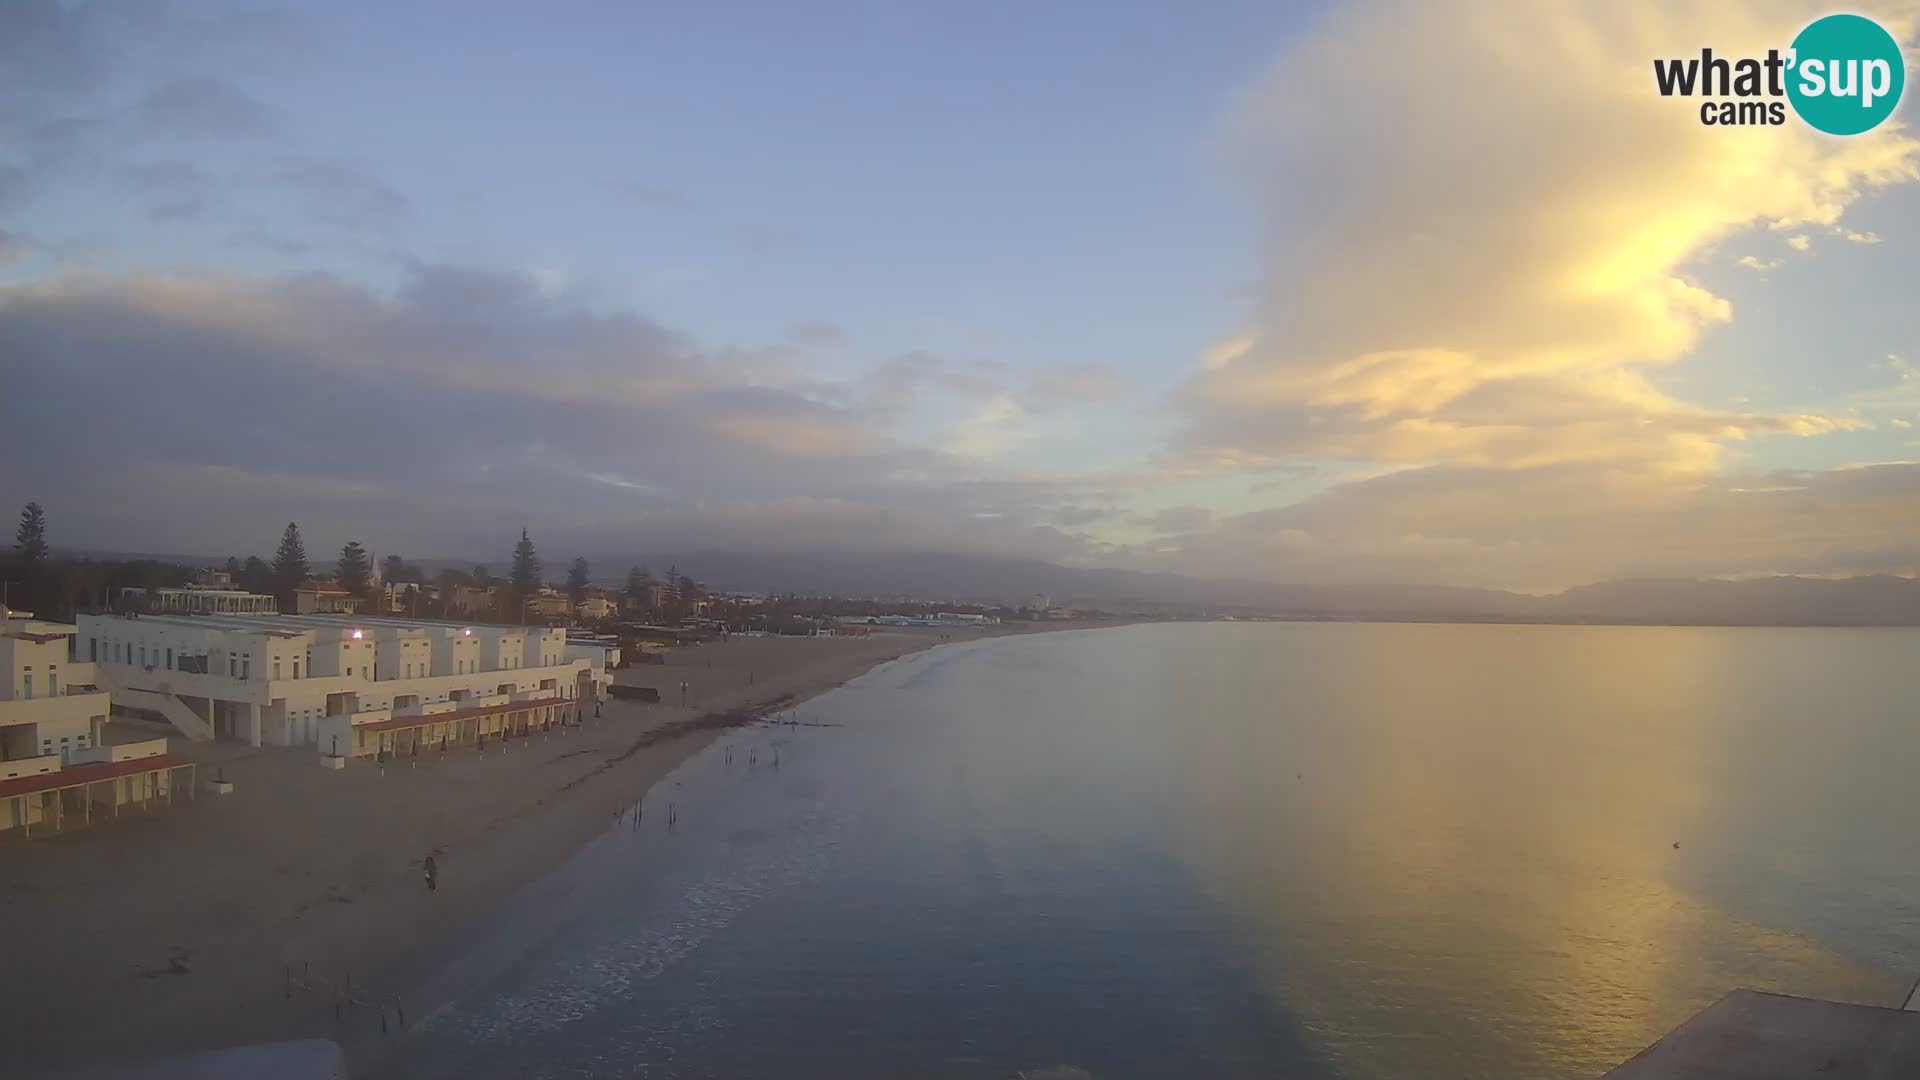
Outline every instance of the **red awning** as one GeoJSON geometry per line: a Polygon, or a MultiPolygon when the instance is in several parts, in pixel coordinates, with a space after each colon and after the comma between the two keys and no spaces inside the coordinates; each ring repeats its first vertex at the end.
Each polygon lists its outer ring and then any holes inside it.
{"type": "Polygon", "coordinates": [[[421,715],[401,717],[354,726],[354,731],[381,732],[423,726],[524,710],[546,706],[562,704],[567,700],[559,697],[546,697],[431,715],[421,715]]]}
{"type": "Polygon", "coordinates": [[[148,772],[159,771],[194,764],[191,760],[174,754],[162,754],[128,760],[78,765],[43,774],[0,781],[0,799],[90,784],[148,772]]]}

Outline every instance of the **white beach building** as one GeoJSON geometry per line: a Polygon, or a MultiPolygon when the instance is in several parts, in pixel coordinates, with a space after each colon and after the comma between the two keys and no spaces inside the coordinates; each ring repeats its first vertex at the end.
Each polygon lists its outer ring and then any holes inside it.
{"type": "Polygon", "coordinates": [[[106,746],[103,733],[110,716],[110,694],[100,687],[96,664],[72,659],[75,625],[44,621],[0,607],[0,832],[58,831],[69,823],[91,822],[95,814],[117,816],[122,805],[172,799],[177,770],[192,770],[192,763],[169,753],[165,738],[106,746]]]}
{"type": "Polygon", "coordinates": [[[255,616],[82,615],[76,640],[77,656],[95,663],[116,704],[159,713],[191,739],[226,738],[258,745],[312,745],[327,754],[355,757],[427,745],[452,745],[542,727],[576,715],[581,701],[597,695],[589,659],[569,657],[564,629],[493,626],[373,615],[284,614],[255,616]]]}
{"type": "Polygon", "coordinates": [[[0,610],[0,673],[4,673],[4,685],[0,685],[0,761],[46,756],[64,757],[99,744],[109,713],[109,695],[97,685],[95,664],[73,660],[70,646],[78,627],[33,619],[30,614],[0,610]]]}

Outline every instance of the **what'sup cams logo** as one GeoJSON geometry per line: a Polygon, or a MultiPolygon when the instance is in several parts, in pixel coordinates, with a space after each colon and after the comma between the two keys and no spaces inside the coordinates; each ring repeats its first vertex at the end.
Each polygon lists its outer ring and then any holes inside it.
{"type": "Polygon", "coordinates": [[[1851,136],[1871,130],[1891,115],[1904,89],[1905,65],[1898,41],[1876,22],[1856,14],[1834,14],[1816,20],[1799,33],[1785,52],[1770,48],[1765,57],[1725,58],[1705,47],[1698,58],[1653,61],[1656,85],[1661,96],[1706,97],[1698,109],[1701,124],[1712,126],[1784,125],[1787,103],[1805,123],[1830,135],[1851,136]]]}

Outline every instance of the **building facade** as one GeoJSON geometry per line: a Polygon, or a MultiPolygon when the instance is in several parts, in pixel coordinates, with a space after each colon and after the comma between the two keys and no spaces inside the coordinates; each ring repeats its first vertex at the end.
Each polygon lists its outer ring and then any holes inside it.
{"type": "Polygon", "coordinates": [[[148,589],[129,587],[121,589],[119,606],[122,610],[161,614],[233,614],[252,615],[277,613],[277,603],[274,597],[234,589],[197,585],[190,585],[185,587],[148,589]]]}
{"type": "Polygon", "coordinates": [[[0,762],[50,757],[60,762],[99,745],[110,713],[110,695],[97,685],[96,665],[72,659],[72,645],[77,626],[36,620],[28,614],[0,611],[5,615],[0,633],[0,724],[0,762]]]}
{"type": "Polygon", "coordinates": [[[427,716],[449,723],[515,703],[540,723],[577,711],[580,699],[596,693],[588,658],[569,658],[564,629],[472,625],[384,616],[315,614],[248,617],[82,615],[75,640],[77,656],[96,664],[119,705],[160,713],[191,739],[227,738],[259,745],[316,745],[323,753],[351,755],[370,745],[364,736],[397,719],[427,716]]]}

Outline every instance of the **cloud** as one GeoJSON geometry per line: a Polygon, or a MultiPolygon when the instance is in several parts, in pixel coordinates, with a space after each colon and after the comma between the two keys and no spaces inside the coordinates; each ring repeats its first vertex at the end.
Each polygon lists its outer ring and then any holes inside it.
{"type": "Polygon", "coordinates": [[[148,216],[152,221],[181,221],[198,219],[205,212],[206,206],[202,200],[189,198],[172,200],[156,204],[148,209],[148,216]]]}
{"type": "Polygon", "coordinates": [[[1214,519],[1214,511],[1203,506],[1189,505],[1168,508],[1136,517],[1136,522],[1152,532],[1160,534],[1191,533],[1209,528],[1214,519]]]}
{"type": "Polygon", "coordinates": [[[1077,505],[1066,505],[1055,509],[1048,519],[1059,526],[1074,528],[1090,525],[1116,516],[1116,511],[1106,507],[1077,505]]]}
{"type": "Polygon", "coordinates": [[[177,137],[253,138],[266,134],[272,127],[266,107],[222,80],[204,77],[191,77],[171,80],[147,92],[129,110],[131,118],[148,134],[177,137]]]}
{"type": "Polygon", "coordinates": [[[690,211],[698,208],[698,201],[688,194],[672,187],[628,178],[616,178],[604,182],[603,189],[619,201],[630,205],[684,211],[690,211]]]}
{"type": "Polygon", "coordinates": [[[1727,442],[1764,434],[1814,434],[1847,426],[1834,418],[1724,413],[1679,402],[1649,382],[1647,368],[1682,361],[1710,327],[1733,318],[1732,305],[1688,276],[1687,268],[1720,240],[1756,226],[1832,225],[1866,189],[1914,180],[1920,145],[1896,128],[1845,141],[1793,127],[1738,133],[1704,132],[1694,115],[1645,86],[1647,57],[1682,53],[1706,39],[1729,51],[1784,41],[1803,20],[1786,8],[1729,13],[1719,4],[1668,5],[1624,18],[1605,5],[1553,4],[1517,10],[1411,2],[1339,10],[1283,55],[1226,126],[1228,151],[1264,219],[1271,265],[1251,326],[1215,350],[1175,403],[1188,419],[1176,449],[1187,461],[1241,463],[1308,457],[1526,468],[1570,462],[1639,461],[1644,468],[1701,471],[1719,466],[1727,442]]]}
{"type": "Polygon", "coordinates": [[[1799,234],[1789,237],[1786,241],[1789,247],[1798,252],[1806,252],[1810,250],[1811,244],[1811,237],[1805,234],[1799,234]]]}
{"type": "Polygon", "coordinates": [[[1005,388],[995,376],[953,362],[938,354],[923,349],[896,355],[877,365],[866,374],[861,384],[862,397],[875,412],[897,416],[903,414],[930,393],[949,395],[968,400],[997,397],[1006,393],[1005,388]]]}
{"type": "Polygon", "coordinates": [[[1121,397],[1128,388],[1127,380],[1105,364],[1088,363],[1055,370],[1035,373],[1030,380],[1026,396],[1027,402],[1042,408],[1066,405],[1103,403],[1121,397]]]}
{"type": "Polygon", "coordinates": [[[7,211],[24,202],[30,190],[31,182],[28,173],[19,165],[0,160],[0,212],[7,211]]]}
{"type": "Polygon", "coordinates": [[[1012,474],[899,439],[856,383],[831,396],[757,383],[752,371],[631,311],[597,309],[517,273],[444,265],[418,268],[392,291],[376,291],[324,275],[251,276],[201,270],[125,274],[93,272],[0,287],[0,454],[16,460],[50,444],[62,449],[0,479],[0,496],[15,503],[38,497],[70,524],[69,541],[221,551],[292,517],[382,538],[382,543],[455,553],[484,551],[504,520],[539,519],[577,544],[630,545],[639,534],[710,544],[756,542],[882,548],[900,541],[940,549],[1058,556],[1078,549],[1048,521],[1055,508],[1088,502],[1089,485],[1012,474]]]}
{"type": "Polygon", "coordinates": [[[1850,242],[1858,244],[1876,244],[1881,242],[1881,238],[1874,232],[1862,232],[1851,229],[1843,228],[1836,231],[1838,235],[1850,242]]]}
{"type": "Polygon", "coordinates": [[[257,227],[246,227],[231,231],[227,234],[226,241],[227,246],[234,249],[260,251],[290,257],[300,257],[310,254],[313,249],[311,244],[300,239],[257,227]]]}
{"type": "MultiPolygon", "coordinates": [[[[1650,87],[1649,58],[1696,52],[1704,40],[1730,54],[1779,44],[1817,12],[1805,5],[1667,4],[1630,11],[1598,2],[1506,7],[1406,2],[1339,8],[1286,49],[1239,103],[1221,132],[1224,154],[1258,213],[1266,267],[1245,326],[1210,350],[1170,403],[1181,421],[1166,464],[1197,473],[1334,461],[1380,474],[1327,487],[1294,506],[1235,516],[1181,537],[1162,555],[1182,569],[1223,568],[1263,576],[1569,584],[1648,566],[1709,567],[1764,555],[1763,567],[1789,563],[1794,544],[1732,543],[1712,515],[1731,506],[1721,481],[1742,441],[1863,430],[1867,422],[1848,411],[1730,409],[1684,401],[1653,380],[1656,369],[1685,362],[1705,335],[1735,317],[1734,305],[1692,275],[1727,242],[1754,230],[1780,230],[1802,251],[1808,229],[1833,230],[1868,191],[1920,179],[1920,144],[1898,125],[1844,141],[1796,127],[1710,132],[1650,87]]],[[[1891,517],[1865,514],[1858,551],[1887,539],[1891,517]]],[[[1778,261],[1747,255],[1737,265],[1768,270],[1778,261]]]]}
{"type": "Polygon", "coordinates": [[[828,321],[815,320],[790,323],[785,332],[786,339],[791,342],[803,345],[832,346],[845,344],[848,340],[847,332],[838,324],[828,321]]]}
{"type": "Polygon", "coordinates": [[[1744,255],[1736,260],[1736,265],[1745,268],[1764,271],[1778,268],[1784,264],[1784,260],[1779,258],[1763,260],[1753,255],[1744,255]]]}
{"type": "Polygon", "coordinates": [[[416,214],[412,200],[374,175],[350,163],[339,160],[290,155],[280,160],[264,177],[269,182],[299,197],[315,221],[351,232],[382,236],[411,222],[416,214]]]}
{"type": "Polygon", "coordinates": [[[1000,394],[992,397],[974,412],[948,429],[940,442],[941,449],[947,453],[971,460],[992,460],[1001,458],[1034,436],[1025,409],[1011,396],[1000,394]]]}
{"type": "Polygon", "coordinates": [[[0,267],[25,262],[33,256],[33,249],[24,237],[19,234],[0,227],[0,267]]]}
{"type": "Polygon", "coordinates": [[[1125,556],[1139,567],[1302,581],[1434,582],[1550,591],[1601,579],[1634,576],[1701,577],[1770,572],[1832,574],[1920,571],[1920,465],[1889,463],[1847,469],[1746,473],[1710,478],[1674,477],[1660,485],[1631,470],[1601,471],[1577,464],[1526,470],[1438,467],[1406,470],[1332,489],[1290,506],[1238,515],[1125,556]]]}

